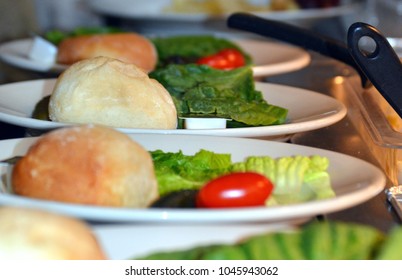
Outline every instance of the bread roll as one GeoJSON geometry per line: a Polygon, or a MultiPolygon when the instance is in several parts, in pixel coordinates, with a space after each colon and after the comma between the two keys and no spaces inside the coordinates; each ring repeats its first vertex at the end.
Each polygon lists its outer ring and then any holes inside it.
{"type": "Polygon", "coordinates": [[[149,78],[147,74],[133,64],[128,64],[114,59],[103,57],[97,57],[75,63],[59,76],[49,102],[49,116],[52,121],[75,123],[93,123],[116,127],[135,128],[175,129],[177,125],[177,111],[171,96],[167,90],[157,81],[149,78]]]}
{"type": "Polygon", "coordinates": [[[100,56],[104,56],[121,60],[121,61],[134,64],[143,69],[144,71],[149,72],[154,69],[157,63],[157,52],[152,42],[142,35],[134,33],[117,33],[113,34],[108,34],[86,35],[68,38],[62,41],[58,47],[57,62],[63,64],[72,64],[84,59],[100,56]]]}
{"type": "Polygon", "coordinates": [[[99,260],[106,259],[104,252],[88,226],[80,220],[39,210],[11,207],[2,207],[0,210],[0,260],[99,260]]]}
{"type": "Polygon", "coordinates": [[[15,194],[34,198],[64,202],[103,206],[120,207],[146,207],[158,197],[157,183],[151,156],[145,149],[126,135],[113,129],[101,126],[86,125],[77,127],[67,127],[49,132],[40,138],[30,148],[24,157],[14,166],[11,176],[12,187],[15,194]]]}

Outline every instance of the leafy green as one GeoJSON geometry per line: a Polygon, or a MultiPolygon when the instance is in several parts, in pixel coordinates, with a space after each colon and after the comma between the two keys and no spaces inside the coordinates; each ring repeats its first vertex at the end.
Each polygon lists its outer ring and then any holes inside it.
{"type": "Polygon", "coordinates": [[[152,151],[151,153],[154,163],[156,175],[158,182],[160,195],[163,196],[174,191],[189,189],[198,189],[210,180],[219,176],[232,172],[239,172],[252,171],[260,173],[264,175],[272,181],[274,185],[274,189],[273,193],[267,202],[267,205],[271,205],[295,203],[317,199],[333,198],[335,194],[332,189],[330,179],[327,170],[329,163],[327,158],[319,156],[299,156],[274,158],[267,156],[251,156],[240,162],[232,162],[230,154],[220,154],[202,149],[194,155],[184,155],[182,151],[176,152],[164,152],[160,150],[152,151]]]}
{"type": "Polygon", "coordinates": [[[376,259],[379,260],[402,260],[402,226],[397,226],[393,228],[392,228],[388,235],[386,241],[379,249],[377,254],[376,255],[376,259]]]}
{"type": "Polygon", "coordinates": [[[281,124],[286,121],[288,110],[284,108],[269,104],[264,99],[261,92],[255,89],[254,81],[251,67],[241,67],[229,71],[214,69],[205,65],[187,64],[185,65],[170,65],[165,68],[156,70],[150,73],[150,77],[155,79],[161,83],[168,91],[172,96],[176,106],[179,117],[192,116],[198,116],[202,117],[211,116],[231,119],[235,122],[241,123],[251,126],[260,126],[281,124]]]}
{"type": "Polygon", "coordinates": [[[245,241],[237,245],[242,248],[246,255],[248,259],[258,260],[275,259],[283,259],[298,260],[305,259],[305,255],[301,247],[302,240],[300,234],[296,232],[279,232],[277,233],[269,233],[250,237],[245,241]]]}
{"type": "Polygon", "coordinates": [[[390,250],[393,243],[394,237],[388,237],[383,233],[375,228],[369,226],[351,223],[327,221],[314,221],[296,230],[285,232],[270,232],[245,238],[234,244],[216,244],[185,249],[178,251],[157,252],[137,259],[180,260],[210,259],[231,260],[245,259],[252,260],[357,260],[379,259],[386,256],[396,259],[401,259],[401,254],[396,252],[401,251],[400,243],[394,244],[393,253],[387,254],[377,253],[379,249],[389,244],[386,251],[390,250]]]}
{"type": "Polygon", "coordinates": [[[36,119],[50,121],[49,114],[49,107],[50,95],[48,95],[39,100],[40,101],[36,104],[34,109],[32,113],[32,117],[36,119]]]}
{"type": "Polygon", "coordinates": [[[176,62],[178,58],[185,63],[194,63],[198,58],[214,54],[225,48],[230,48],[238,50],[242,53],[246,60],[246,64],[251,64],[252,60],[249,54],[245,52],[234,42],[223,38],[219,38],[209,35],[188,36],[179,35],[181,36],[161,37],[157,37],[151,39],[155,46],[158,54],[158,63],[157,68],[161,68],[176,62]]]}
{"type": "Polygon", "coordinates": [[[222,174],[229,172],[232,164],[230,154],[220,154],[201,149],[200,151],[193,155],[185,155],[180,151],[175,153],[171,152],[164,152],[160,150],[152,151],[151,155],[153,159],[155,171],[158,183],[160,196],[162,196],[173,191],[188,189],[197,189],[199,188],[208,181],[222,174]]]}
{"type": "Polygon", "coordinates": [[[344,259],[351,260],[366,260],[374,258],[374,255],[384,238],[383,234],[375,228],[370,226],[354,224],[353,225],[341,222],[322,222],[320,223],[312,223],[306,226],[301,233],[302,241],[303,239],[302,247],[306,255],[306,259],[317,260],[340,260],[344,259]]]}
{"type": "Polygon", "coordinates": [[[319,156],[297,156],[291,156],[274,159],[268,156],[262,157],[249,157],[243,162],[235,163],[232,168],[233,171],[253,171],[263,174],[273,182],[275,187],[272,195],[266,204],[271,205],[295,203],[316,199],[334,198],[335,194],[331,186],[330,177],[327,171],[329,164],[328,158],[319,156]]]}
{"type": "Polygon", "coordinates": [[[44,37],[53,44],[58,45],[64,40],[67,38],[85,35],[101,34],[114,33],[122,32],[122,30],[118,28],[112,27],[78,27],[73,30],[68,32],[67,31],[55,30],[51,30],[47,32],[46,33],[44,37]]]}

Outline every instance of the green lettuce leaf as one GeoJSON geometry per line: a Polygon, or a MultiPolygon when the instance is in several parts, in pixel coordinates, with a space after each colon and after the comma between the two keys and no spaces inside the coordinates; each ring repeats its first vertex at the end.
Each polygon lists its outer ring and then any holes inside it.
{"type": "Polygon", "coordinates": [[[173,63],[193,63],[199,58],[217,53],[221,50],[228,48],[235,49],[241,52],[245,58],[247,64],[251,64],[252,62],[251,56],[243,50],[234,42],[223,38],[219,38],[209,35],[199,35],[195,36],[179,35],[181,36],[161,37],[150,38],[155,45],[158,55],[158,63],[157,68],[162,68],[173,63]]]}
{"type": "Polygon", "coordinates": [[[184,155],[182,151],[176,152],[164,152],[160,150],[152,151],[151,155],[153,159],[155,171],[158,183],[160,196],[162,196],[170,192],[185,189],[197,189],[203,186],[208,181],[218,176],[229,172],[232,164],[231,158],[231,154],[220,154],[201,149],[200,151],[193,155],[184,155]]]}
{"type": "Polygon", "coordinates": [[[186,189],[198,189],[211,180],[219,176],[232,172],[242,172],[251,171],[260,173],[264,175],[272,181],[274,185],[274,191],[266,203],[268,206],[282,204],[297,203],[310,200],[314,200],[330,198],[335,196],[327,169],[329,165],[329,161],[326,157],[316,156],[294,156],[275,158],[267,156],[251,156],[240,162],[232,162],[230,154],[220,154],[202,149],[194,155],[185,155],[182,151],[176,152],[165,152],[158,150],[151,152],[154,164],[159,187],[159,192],[161,196],[165,195],[171,192],[186,189]]]}
{"type": "Polygon", "coordinates": [[[257,235],[244,237],[240,240],[232,244],[214,244],[187,248],[180,250],[176,250],[161,252],[155,252],[149,255],[138,258],[136,259],[157,260],[193,260],[206,259],[235,260],[243,259],[252,260],[345,260],[394,259],[394,260],[401,259],[401,243],[391,243],[397,238],[401,240],[401,227],[387,235],[373,227],[361,224],[348,223],[337,221],[314,221],[297,229],[289,231],[269,232],[257,235]],[[385,248],[378,253],[379,248],[385,248]]]}
{"type": "Polygon", "coordinates": [[[46,32],[44,36],[46,40],[50,41],[52,43],[57,46],[58,45],[64,40],[71,37],[74,37],[86,35],[104,34],[115,33],[119,33],[123,32],[120,28],[114,27],[78,27],[69,32],[56,29],[46,32]]]}
{"type": "Polygon", "coordinates": [[[288,110],[284,108],[269,104],[265,101],[260,91],[256,91],[251,67],[242,67],[227,71],[214,69],[206,65],[185,64],[187,65],[170,65],[165,68],[151,72],[149,76],[157,80],[166,88],[173,98],[179,117],[193,116],[206,117],[211,116],[231,119],[236,123],[241,123],[250,126],[261,126],[281,124],[286,121],[288,110]]]}
{"type": "Polygon", "coordinates": [[[399,226],[395,226],[390,230],[386,239],[380,247],[376,255],[375,259],[380,260],[402,260],[402,226],[398,225],[399,226]]]}
{"type": "Polygon", "coordinates": [[[326,157],[316,156],[301,156],[283,157],[276,159],[267,156],[265,157],[249,157],[243,162],[234,163],[232,171],[252,171],[261,173],[271,180],[275,186],[273,193],[266,203],[270,205],[296,203],[316,199],[324,199],[334,197],[335,194],[331,186],[330,178],[327,169],[329,165],[329,161],[326,157]]]}

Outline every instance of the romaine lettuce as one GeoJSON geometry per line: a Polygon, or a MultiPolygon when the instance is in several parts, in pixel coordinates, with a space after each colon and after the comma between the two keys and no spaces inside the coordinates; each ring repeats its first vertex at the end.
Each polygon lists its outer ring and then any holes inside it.
{"type": "Polygon", "coordinates": [[[182,61],[184,63],[193,63],[199,58],[217,53],[221,50],[228,48],[235,49],[241,52],[245,58],[247,64],[251,64],[252,62],[251,56],[245,52],[233,41],[223,38],[219,38],[209,35],[199,35],[195,36],[177,35],[179,36],[161,37],[150,38],[155,45],[158,55],[158,68],[162,68],[170,64],[182,61]]]}
{"type": "Polygon", "coordinates": [[[242,67],[231,70],[217,70],[205,65],[187,64],[185,65],[170,65],[165,68],[151,72],[149,76],[157,80],[166,88],[173,98],[176,106],[179,117],[193,116],[205,117],[212,116],[232,119],[234,123],[239,123],[250,126],[261,126],[281,124],[286,121],[288,110],[284,108],[269,104],[264,99],[261,92],[255,89],[254,81],[251,67],[242,67]]]}
{"type": "Polygon", "coordinates": [[[151,155],[153,159],[155,171],[157,177],[160,195],[162,196],[170,192],[185,189],[198,189],[209,180],[225,173],[229,172],[232,164],[230,154],[220,154],[201,149],[200,151],[193,155],[184,155],[182,151],[176,152],[164,152],[160,150],[152,151],[151,155]]]}
{"type": "Polygon", "coordinates": [[[176,152],[165,152],[158,150],[151,152],[152,157],[154,161],[155,170],[159,186],[159,191],[161,196],[174,191],[186,189],[199,189],[210,180],[219,176],[232,172],[239,172],[252,171],[260,173],[264,175],[272,181],[274,185],[274,192],[265,204],[270,205],[296,203],[310,200],[330,198],[335,196],[327,170],[329,163],[327,157],[315,156],[298,156],[274,158],[267,156],[251,156],[240,162],[232,162],[230,154],[221,154],[201,149],[196,155],[184,155],[182,151],[176,152]]]}
{"type": "Polygon", "coordinates": [[[330,178],[327,169],[329,165],[328,158],[319,156],[301,156],[283,157],[275,159],[267,156],[265,157],[249,157],[244,162],[234,163],[232,171],[252,171],[262,173],[273,182],[275,187],[272,196],[267,200],[267,205],[271,205],[295,203],[309,200],[330,198],[336,196],[331,186],[330,178]]]}
{"type": "Polygon", "coordinates": [[[120,33],[124,31],[119,28],[115,27],[78,27],[73,30],[69,32],[66,31],[62,31],[57,29],[46,32],[44,36],[46,40],[50,41],[52,43],[57,46],[58,45],[64,40],[71,37],[74,37],[86,35],[106,34],[113,33],[120,33]]]}
{"type": "MultiPolygon", "coordinates": [[[[205,246],[200,246],[173,251],[155,252],[148,255],[136,258],[143,260],[192,260],[201,259],[240,260],[244,259],[251,260],[345,260],[396,259],[400,260],[402,255],[401,250],[400,243],[394,244],[392,242],[396,236],[392,236],[396,231],[387,236],[376,228],[361,224],[327,221],[319,222],[314,220],[313,222],[303,226],[296,230],[290,231],[269,232],[253,236],[245,237],[233,244],[229,244],[217,243],[205,246]],[[381,252],[377,251],[383,247],[387,247],[385,255],[381,252]]],[[[400,237],[401,228],[397,228],[398,232],[400,237]]]]}

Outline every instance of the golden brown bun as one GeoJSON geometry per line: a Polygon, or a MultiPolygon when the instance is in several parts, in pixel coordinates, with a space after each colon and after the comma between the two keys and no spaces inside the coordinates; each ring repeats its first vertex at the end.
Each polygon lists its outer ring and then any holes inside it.
{"type": "Polygon", "coordinates": [[[64,39],[58,47],[57,62],[63,64],[72,64],[84,59],[100,56],[104,56],[118,59],[127,63],[132,63],[148,72],[152,71],[155,67],[157,62],[157,52],[152,42],[144,36],[134,33],[118,33],[114,34],[109,34],[87,35],[64,39]]]}
{"type": "Polygon", "coordinates": [[[92,123],[116,127],[137,128],[175,129],[177,125],[177,112],[172,98],[168,91],[157,81],[149,78],[147,74],[133,64],[127,64],[115,59],[103,57],[97,57],[75,63],[60,75],[54,88],[49,103],[49,118],[54,121],[74,123],[92,123]]]}
{"type": "Polygon", "coordinates": [[[16,194],[35,198],[65,202],[105,206],[128,207],[146,207],[158,197],[157,181],[154,172],[153,162],[149,153],[141,146],[126,135],[113,129],[101,126],[88,125],[77,127],[67,127],[50,132],[41,137],[36,143],[32,145],[25,156],[14,166],[11,179],[13,190],[16,194]]]}
{"type": "Polygon", "coordinates": [[[99,260],[106,259],[103,251],[89,227],[83,222],[77,219],[47,212],[39,210],[11,207],[2,207],[0,210],[0,259],[5,260],[9,259],[15,260],[19,259],[32,260],[99,260]]]}

